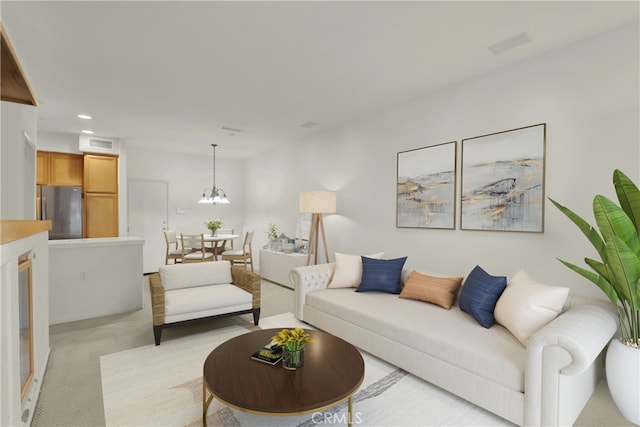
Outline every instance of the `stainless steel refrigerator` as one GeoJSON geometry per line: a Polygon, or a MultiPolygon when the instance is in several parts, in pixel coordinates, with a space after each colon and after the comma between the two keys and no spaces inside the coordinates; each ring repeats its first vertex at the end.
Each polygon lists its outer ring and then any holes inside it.
{"type": "Polygon", "coordinates": [[[38,186],[39,215],[39,219],[52,221],[52,227],[49,233],[49,240],[68,239],[78,239],[83,237],[83,210],[82,187],[60,186],[38,186]]]}

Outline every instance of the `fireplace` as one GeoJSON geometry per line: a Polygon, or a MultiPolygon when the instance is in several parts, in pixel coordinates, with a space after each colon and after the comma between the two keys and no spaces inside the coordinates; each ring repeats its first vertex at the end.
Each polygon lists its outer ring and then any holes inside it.
{"type": "Polygon", "coordinates": [[[14,220],[0,220],[0,323],[0,425],[27,426],[31,424],[45,373],[50,350],[49,340],[49,264],[48,231],[50,227],[50,221],[14,220]]]}

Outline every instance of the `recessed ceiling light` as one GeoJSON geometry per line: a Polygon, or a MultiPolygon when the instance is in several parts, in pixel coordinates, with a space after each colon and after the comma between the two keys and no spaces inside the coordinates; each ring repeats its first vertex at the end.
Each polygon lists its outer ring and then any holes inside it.
{"type": "Polygon", "coordinates": [[[81,119],[89,120],[93,118],[92,117],[88,115],[82,114],[78,114],[77,117],[81,119]]]}
{"type": "Polygon", "coordinates": [[[85,134],[94,134],[94,132],[90,130],[82,130],[81,132],[85,134]]]}

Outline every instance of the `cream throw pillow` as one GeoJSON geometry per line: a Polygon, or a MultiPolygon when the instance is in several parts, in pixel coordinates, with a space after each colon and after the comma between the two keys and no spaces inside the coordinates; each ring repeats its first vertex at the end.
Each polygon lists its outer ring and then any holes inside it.
{"type": "Polygon", "coordinates": [[[561,312],[569,293],[569,288],[553,286],[538,283],[523,270],[519,270],[511,279],[496,304],[494,314],[496,321],[505,327],[526,347],[531,336],[556,317],[561,312]]]}
{"type": "MultiPolygon", "coordinates": [[[[360,255],[352,255],[335,252],[335,268],[333,276],[327,288],[341,288],[358,287],[361,282],[362,274],[362,260],[360,255]]],[[[381,252],[370,255],[366,255],[368,258],[381,259],[385,252],[381,252]]]]}

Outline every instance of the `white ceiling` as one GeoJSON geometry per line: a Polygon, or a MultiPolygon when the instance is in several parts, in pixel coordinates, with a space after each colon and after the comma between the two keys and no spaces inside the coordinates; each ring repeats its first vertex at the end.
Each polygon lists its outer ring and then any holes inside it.
{"type": "Polygon", "coordinates": [[[310,2],[217,2],[141,1],[135,2],[51,1],[39,2],[2,0],[0,17],[37,95],[40,131],[78,134],[81,129],[90,128],[98,135],[125,138],[126,143],[210,155],[210,143],[218,143],[219,157],[245,157],[355,118],[371,111],[412,99],[451,84],[542,53],[638,19],[639,1],[582,1],[522,1],[310,2]],[[488,46],[526,32],[531,42],[498,55],[489,52],[488,46]],[[76,118],[80,112],[94,116],[90,123],[76,118]],[[221,130],[223,126],[243,129],[238,133],[221,130]],[[300,127],[311,120],[320,124],[311,128],[300,127]]]}

